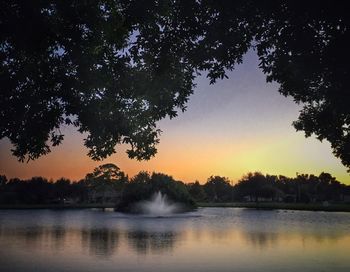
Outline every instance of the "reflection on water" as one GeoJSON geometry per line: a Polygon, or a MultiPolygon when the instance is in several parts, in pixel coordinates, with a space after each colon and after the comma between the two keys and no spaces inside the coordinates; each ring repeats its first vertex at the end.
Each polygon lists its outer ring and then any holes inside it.
{"type": "Polygon", "coordinates": [[[249,244],[254,245],[252,246],[257,247],[263,249],[265,248],[274,246],[278,241],[278,234],[276,233],[256,232],[242,232],[243,236],[249,244]]]}
{"type": "Polygon", "coordinates": [[[1,271],[113,271],[117,270],[144,271],[240,271],[254,271],[258,270],[279,271],[350,271],[350,262],[348,255],[350,248],[350,214],[344,213],[264,211],[222,208],[208,208],[180,216],[165,218],[145,218],[95,210],[56,211],[44,210],[22,211],[0,211],[0,259],[1,271]]]}
{"type": "Polygon", "coordinates": [[[129,244],[137,253],[146,254],[153,253],[157,253],[161,254],[166,252],[171,251],[177,238],[176,233],[171,231],[163,232],[154,232],[136,231],[132,231],[127,233],[127,237],[129,244]]]}
{"type": "Polygon", "coordinates": [[[89,249],[89,254],[98,256],[103,257],[107,257],[114,254],[116,249],[118,246],[119,237],[119,233],[117,230],[105,228],[99,229],[81,229],[81,238],[82,244],[81,242],[82,249],[89,249]]]}

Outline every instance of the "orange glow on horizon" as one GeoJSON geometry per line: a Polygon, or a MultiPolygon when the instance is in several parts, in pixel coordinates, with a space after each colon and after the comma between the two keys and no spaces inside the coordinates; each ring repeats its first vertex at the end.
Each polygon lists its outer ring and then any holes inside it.
{"type": "Polygon", "coordinates": [[[75,180],[83,178],[97,166],[108,162],[113,163],[130,176],[133,176],[142,170],[150,172],[161,172],[171,175],[176,179],[186,182],[198,181],[203,183],[212,175],[224,176],[235,182],[249,172],[259,171],[265,174],[283,175],[293,177],[297,172],[318,175],[322,172],[328,172],[344,183],[350,184],[350,177],[340,160],[335,158],[328,142],[321,143],[312,137],[306,139],[302,133],[297,133],[290,123],[298,118],[300,107],[289,98],[279,95],[277,84],[266,84],[265,75],[257,68],[259,61],[254,52],[249,52],[242,64],[229,74],[230,79],[217,82],[214,86],[203,76],[196,80],[197,86],[194,95],[190,98],[186,112],[171,120],[166,119],[159,122],[159,126],[164,132],[161,136],[157,155],[152,160],[140,162],[128,159],[125,153],[126,146],[118,146],[117,153],[103,161],[92,161],[87,155],[87,150],[83,145],[83,136],[71,127],[61,127],[62,133],[66,135],[62,145],[53,149],[51,153],[35,161],[20,163],[10,154],[11,145],[7,139],[0,141],[0,173],[10,177],[29,178],[33,176],[42,176],[55,179],[65,177],[75,180]]]}
{"type": "MultiPolygon", "coordinates": [[[[208,177],[212,175],[218,175],[227,177],[234,182],[238,181],[241,177],[249,172],[259,171],[265,174],[285,175],[291,177],[295,176],[296,172],[320,175],[322,171],[327,172],[327,165],[329,158],[321,159],[316,151],[320,152],[321,142],[309,142],[301,135],[293,135],[286,138],[280,137],[263,138],[258,141],[254,138],[237,141],[213,141],[204,137],[196,141],[188,138],[185,145],[179,136],[164,135],[159,146],[157,155],[149,161],[142,161],[130,160],[125,153],[126,146],[121,147],[118,153],[103,161],[93,161],[86,155],[87,151],[82,145],[82,140],[78,134],[68,137],[67,142],[46,156],[38,160],[27,163],[19,163],[7,150],[6,160],[2,159],[1,172],[9,177],[29,178],[33,176],[42,176],[54,179],[65,177],[75,180],[83,179],[86,174],[92,172],[95,167],[104,163],[110,162],[115,164],[131,177],[140,171],[159,172],[171,175],[176,179],[186,182],[193,182],[197,180],[201,183],[205,183],[208,177]],[[313,150],[315,158],[311,159],[303,156],[305,149],[313,150]],[[281,156],[287,149],[289,156],[281,156]],[[73,141],[76,146],[73,153],[72,148],[73,141]]],[[[332,164],[335,171],[329,171],[343,183],[350,184],[350,179],[344,168],[337,159],[333,158],[332,164]]],[[[331,148],[325,146],[326,150],[331,148]]]]}

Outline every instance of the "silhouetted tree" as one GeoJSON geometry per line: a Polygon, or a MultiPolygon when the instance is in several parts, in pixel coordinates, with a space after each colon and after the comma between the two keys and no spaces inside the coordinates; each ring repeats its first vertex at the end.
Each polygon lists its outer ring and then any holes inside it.
{"type": "Polygon", "coordinates": [[[317,188],[318,192],[317,192],[320,198],[320,200],[339,200],[341,187],[339,181],[337,181],[335,177],[334,177],[328,173],[326,173],[322,172],[319,176],[318,178],[319,182],[317,188]]]}
{"type": "Polygon", "coordinates": [[[128,178],[123,171],[120,171],[120,168],[115,165],[111,163],[107,163],[99,166],[94,169],[93,173],[90,173],[86,175],[86,180],[88,181],[89,185],[93,187],[97,187],[101,185],[110,184],[114,185],[116,187],[123,187],[123,185],[127,182],[128,178]]]}
{"type": "Polygon", "coordinates": [[[0,175],[0,188],[2,188],[6,185],[7,181],[7,177],[4,175],[0,175]]]}
{"type": "Polygon", "coordinates": [[[141,171],[136,175],[132,178],[125,188],[124,192],[123,193],[121,204],[119,205],[121,209],[126,209],[130,208],[130,204],[133,203],[146,199],[151,197],[152,192],[150,184],[151,182],[151,177],[149,173],[145,171],[141,171]]]}
{"type": "Polygon", "coordinates": [[[95,168],[93,172],[86,175],[86,184],[90,190],[96,193],[101,194],[101,201],[104,202],[106,193],[111,190],[118,191],[121,195],[124,188],[128,181],[128,177],[126,176],[124,172],[120,171],[120,168],[115,165],[111,163],[107,163],[109,164],[104,164],[95,168]]]}
{"type": "Polygon", "coordinates": [[[223,177],[219,176],[210,176],[204,186],[204,190],[209,201],[218,202],[225,202],[232,200],[233,189],[228,178],[223,177]]]}
{"type": "Polygon", "coordinates": [[[29,180],[22,181],[17,179],[10,180],[9,185],[10,189],[16,196],[15,198],[17,202],[29,204],[45,204],[52,193],[52,189],[51,185],[48,180],[42,177],[34,177],[29,180]]]}
{"type": "Polygon", "coordinates": [[[71,183],[69,179],[61,178],[60,178],[54,184],[53,183],[54,197],[59,199],[62,200],[68,197],[69,197],[73,196],[73,192],[71,187],[71,183]]]}
{"type": "Polygon", "coordinates": [[[188,191],[191,196],[194,200],[198,202],[202,202],[206,200],[207,198],[207,196],[203,187],[205,186],[201,185],[197,180],[196,182],[187,184],[188,191]]]}
{"type": "Polygon", "coordinates": [[[194,204],[193,200],[188,192],[188,191],[185,184],[181,181],[176,180],[171,176],[161,173],[157,173],[153,172],[151,178],[151,184],[150,184],[153,192],[155,192],[160,191],[165,194],[172,200],[176,202],[180,202],[186,205],[190,206],[194,205],[194,204]]]}
{"type": "Polygon", "coordinates": [[[238,182],[236,186],[236,189],[240,191],[241,195],[245,196],[249,196],[250,200],[259,201],[260,196],[261,197],[266,198],[273,198],[273,193],[270,186],[267,185],[267,181],[265,176],[259,172],[254,172],[256,173],[249,173],[246,175],[240,180],[238,182]]]}
{"type": "Polygon", "coordinates": [[[127,0],[109,1],[20,1],[12,0],[0,2],[1,19],[0,24],[0,138],[8,137],[14,146],[13,154],[21,160],[34,159],[51,151],[49,144],[56,145],[61,143],[64,136],[59,129],[62,124],[73,124],[82,133],[86,133],[85,145],[89,148],[89,155],[94,159],[101,159],[115,152],[115,144],[128,143],[131,147],[127,152],[131,158],[148,159],[156,153],[159,132],[155,123],[166,116],[175,117],[177,109],[185,110],[187,100],[194,87],[193,80],[200,71],[206,71],[212,83],[226,76],[227,71],[232,70],[249,48],[255,48],[260,60],[260,65],[268,80],[279,82],[282,95],[292,96],[295,101],[303,105],[299,118],[294,124],[296,130],[303,130],[307,137],[313,134],[320,140],[329,140],[335,156],[339,157],[345,166],[350,167],[350,141],[349,72],[348,65],[350,61],[349,16],[346,2],[284,0],[278,1],[199,1],[195,0],[151,1],[127,0]]]}
{"type": "Polygon", "coordinates": [[[88,187],[85,179],[83,179],[76,182],[72,182],[71,185],[72,195],[78,199],[80,203],[81,202],[84,203],[88,202],[88,187]]]}

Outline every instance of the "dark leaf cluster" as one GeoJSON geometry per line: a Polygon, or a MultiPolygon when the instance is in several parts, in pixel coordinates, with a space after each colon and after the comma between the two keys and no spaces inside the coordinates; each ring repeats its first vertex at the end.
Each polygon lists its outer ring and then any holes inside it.
{"type": "Polygon", "coordinates": [[[127,152],[130,158],[147,159],[156,154],[156,146],[160,132],[155,124],[164,117],[176,117],[178,110],[185,110],[187,101],[193,90],[195,76],[205,71],[212,83],[226,77],[227,70],[232,70],[249,48],[255,49],[260,59],[260,66],[269,81],[278,81],[282,95],[290,96],[303,106],[298,120],[294,122],[295,129],[305,132],[306,137],[314,134],[319,140],[330,141],[334,153],[346,167],[350,167],[350,111],[349,102],[350,24],[346,2],[283,0],[279,1],[171,0],[147,1],[141,0],[59,1],[23,1],[9,0],[0,2],[0,138],[8,137],[14,146],[13,152],[21,161],[35,159],[50,152],[51,146],[59,145],[65,139],[59,128],[66,125],[72,125],[86,135],[85,144],[88,148],[90,157],[97,160],[105,158],[115,152],[117,144],[128,143],[130,148],[127,152]]]}

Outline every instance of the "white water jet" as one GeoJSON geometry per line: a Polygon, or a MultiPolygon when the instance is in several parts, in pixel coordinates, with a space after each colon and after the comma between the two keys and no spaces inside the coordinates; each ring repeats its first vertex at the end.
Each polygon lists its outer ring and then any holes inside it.
{"type": "Polygon", "coordinates": [[[176,204],[168,202],[166,195],[164,195],[159,191],[153,195],[152,199],[148,201],[144,201],[140,203],[140,208],[142,212],[142,213],[153,216],[166,216],[174,213],[178,211],[179,207],[176,204]]]}

